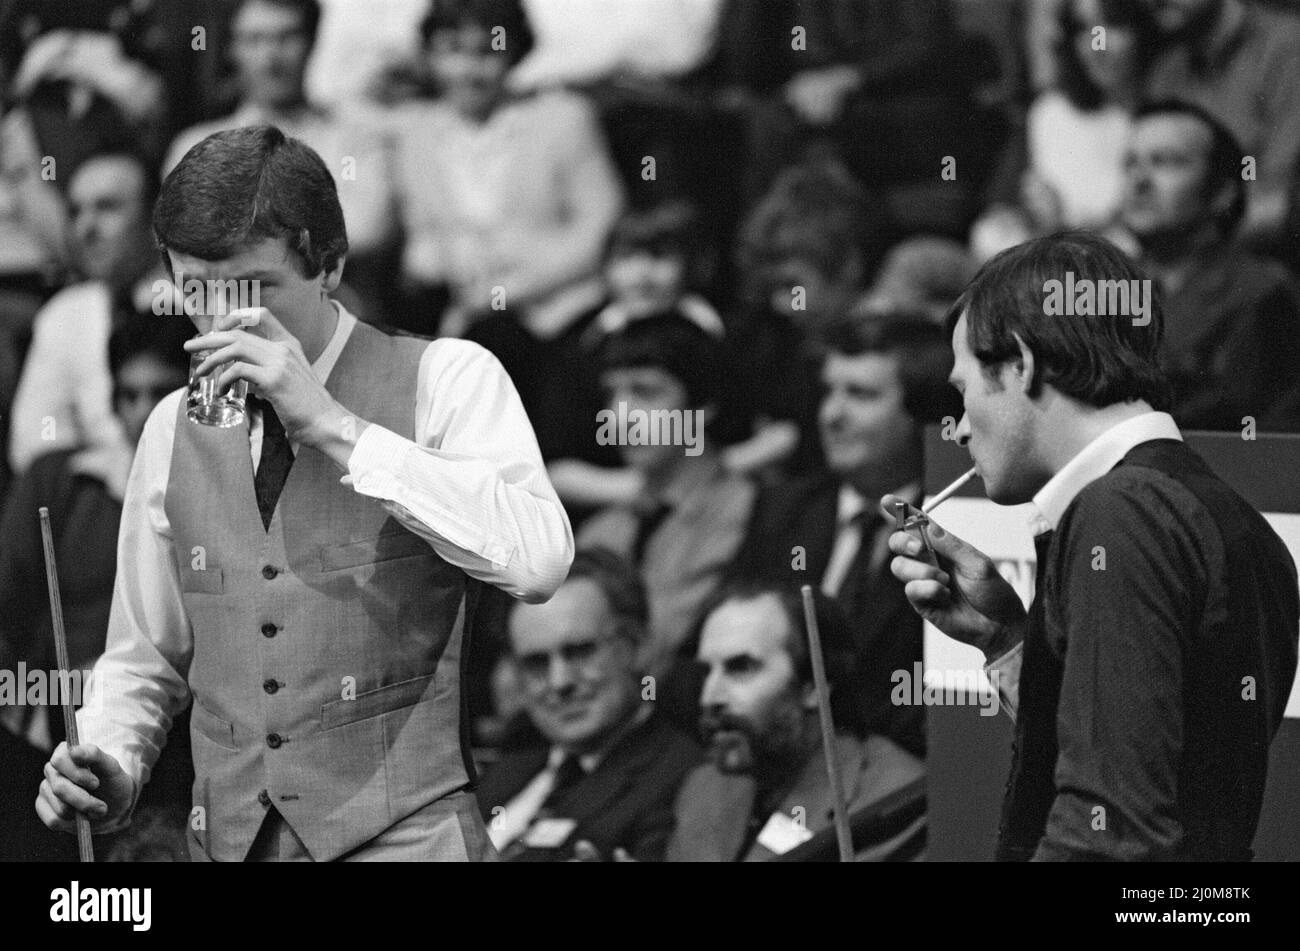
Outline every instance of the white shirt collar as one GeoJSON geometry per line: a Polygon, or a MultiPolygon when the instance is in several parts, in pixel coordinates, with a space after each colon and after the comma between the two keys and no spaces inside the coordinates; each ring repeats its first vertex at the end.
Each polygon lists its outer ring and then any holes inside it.
{"type": "Polygon", "coordinates": [[[1029,524],[1034,535],[1056,529],[1067,508],[1085,487],[1111,470],[1128,452],[1141,443],[1159,439],[1183,440],[1173,417],[1166,413],[1152,411],[1126,420],[1113,426],[1082,449],[1036,493],[1032,501],[1033,511],[1029,524]]]}
{"type": "Polygon", "coordinates": [[[318,357],[312,364],[312,371],[322,384],[326,382],[351,334],[357,320],[340,302],[332,300],[331,303],[335,306],[339,318],[332,338],[318,357]]]}

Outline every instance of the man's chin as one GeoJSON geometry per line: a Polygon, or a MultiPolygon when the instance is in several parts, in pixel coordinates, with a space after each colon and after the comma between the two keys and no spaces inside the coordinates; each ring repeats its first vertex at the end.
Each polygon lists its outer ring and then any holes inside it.
{"type": "Polygon", "coordinates": [[[712,736],[707,753],[709,760],[723,773],[748,773],[753,771],[754,762],[752,747],[745,735],[737,732],[727,731],[719,731],[712,736]]]}

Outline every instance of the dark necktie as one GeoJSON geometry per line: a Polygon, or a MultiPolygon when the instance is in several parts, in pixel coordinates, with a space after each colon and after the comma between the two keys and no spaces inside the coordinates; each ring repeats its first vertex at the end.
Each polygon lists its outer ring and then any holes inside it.
{"type": "Polygon", "coordinates": [[[248,406],[261,411],[262,427],[262,441],[259,463],[255,476],[255,493],[258,507],[264,526],[268,530],[280,495],[294,460],[292,449],[283,425],[269,401],[249,395],[248,406]]]}
{"type": "Polygon", "coordinates": [[[562,761],[556,771],[554,783],[551,790],[542,805],[543,809],[553,808],[562,797],[586,775],[578,756],[569,753],[562,761]]]}
{"type": "Polygon", "coordinates": [[[645,550],[650,538],[672,511],[671,506],[665,503],[658,503],[644,510],[640,515],[632,550],[632,560],[637,567],[641,565],[645,550]]]}
{"type": "Polygon", "coordinates": [[[875,550],[878,531],[883,521],[883,515],[869,507],[856,514],[851,521],[860,527],[860,541],[856,552],[840,584],[836,599],[842,606],[851,606],[870,584],[871,561],[875,550]]]}

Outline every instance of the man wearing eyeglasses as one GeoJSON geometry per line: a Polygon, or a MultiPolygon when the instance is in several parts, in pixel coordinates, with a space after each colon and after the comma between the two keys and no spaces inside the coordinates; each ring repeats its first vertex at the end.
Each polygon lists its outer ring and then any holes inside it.
{"type": "Polygon", "coordinates": [[[671,829],[673,799],[684,776],[701,758],[698,747],[654,712],[654,679],[644,676],[639,658],[646,617],[646,593],[631,566],[609,550],[591,549],[577,553],[567,579],[547,604],[516,604],[509,620],[509,644],[526,714],[538,735],[533,742],[508,751],[484,776],[477,797],[492,840],[506,861],[558,861],[573,858],[576,843],[589,842],[601,855],[660,861],[671,829]]]}

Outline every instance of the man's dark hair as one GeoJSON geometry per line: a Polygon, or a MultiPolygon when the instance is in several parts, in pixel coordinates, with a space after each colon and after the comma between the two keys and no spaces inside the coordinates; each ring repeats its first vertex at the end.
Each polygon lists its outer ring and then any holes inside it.
{"type": "Polygon", "coordinates": [[[1137,327],[1130,316],[1050,316],[1045,313],[1046,281],[1065,281],[1067,272],[1073,272],[1074,280],[1109,281],[1145,280],[1143,272],[1113,243],[1087,232],[1071,231],[1035,239],[1001,252],[982,267],[946,315],[945,328],[949,340],[962,314],[967,318],[966,344],[987,370],[1019,356],[1018,336],[1035,356],[1035,372],[1029,395],[1036,396],[1044,383],[1087,405],[1099,407],[1141,399],[1162,411],[1170,406],[1170,387],[1159,365],[1158,354],[1163,328],[1163,313],[1159,293],[1152,293],[1150,323],[1137,327]]]}
{"type": "Polygon", "coordinates": [[[822,336],[824,353],[855,357],[870,353],[878,353],[896,357],[899,377],[903,389],[905,410],[918,424],[939,423],[948,415],[958,418],[962,415],[961,400],[947,380],[954,362],[949,340],[941,328],[922,311],[896,308],[863,316],[846,317],[829,326],[822,336]]]}
{"type": "Polygon", "coordinates": [[[1232,202],[1226,210],[1215,214],[1216,223],[1223,237],[1228,238],[1234,234],[1246,212],[1247,192],[1242,173],[1243,148],[1233,132],[1217,117],[1202,107],[1186,101],[1169,98],[1143,103],[1134,111],[1134,124],[1148,117],[1170,115],[1190,117],[1202,123],[1211,132],[1211,146],[1207,161],[1207,173],[1202,192],[1207,201],[1226,185],[1232,189],[1232,202]]]}
{"type": "Polygon", "coordinates": [[[534,37],[520,0],[430,0],[430,9],[419,25],[422,46],[427,48],[436,32],[457,30],[467,26],[477,27],[491,35],[493,28],[504,28],[506,61],[512,66],[519,62],[534,46],[534,37]]]}
{"type": "Polygon", "coordinates": [[[700,408],[715,402],[719,395],[723,359],[721,342],[694,322],[674,310],[667,310],[634,321],[624,328],[609,335],[597,345],[595,357],[601,373],[616,369],[653,367],[661,369],[680,381],[686,389],[690,408],[700,408]]]}
{"type": "Polygon", "coordinates": [[[334,180],[318,154],[300,140],[288,138],[275,126],[261,125],[216,132],[192,147],[166,178],[154,211],[154,234],[168,272],[173,270],[168,251],[176,251],[210,261],[225,260],[259,239],[285,238],[307,278],[335,268],[348,248],[346,230],[334,180]]]}
{"type": "Polygon", "coordinates": [[[318,35],[319,25],[322,13],[322,9],[318,0],[238,0],[231,16],[231,23],[245,6],[255,3],[280,7],[289,9],[299,14],[301,20],[303,33],[308,37],[309,45],[314,47],[318,35]]]}
{"type": "Polygon", "coordinates": [[[633,565],[612,550],[602,547],[578,549],[564,584],[585,578],[592,581],[604,595],[622,635],[629,637],[635,644],[643,640],[648,617],[647,598],[643,584],[633,565]]]}
{"type": "MultiPolygon", "coordinates": [[[[1059,3],[1057,18],[1058,35],[1054,51],[1059,68],[1059,80],[1061,91],[1076,108],[1087,111],[1097,110],[1105,104],[1105,94],[1091,79],[1075,47],[1075,38],[1080,30],[1090,31],[1099,24],[1078,19],[1073,2],[1059,3]]],[[[1131,28],[1136,35],[1139,68],[1145,68],[1152,55],[1157,35],[1156,26],[1147,11],[1131,0],[1099,0],[1100,19],[1106,23],[1131,28]]],[[[1110,54],[1099,51],[1101,56],[1110,54]]]]}
{"type": "Polygon", "coordinates": [[[155,316],[148,314],[136,314],[128,318],[111,333],[108,345],[108,362],[111,375],[115,378],[125,364],[136,357],[150,356],[168,369],[173,370],[182,378],[187,378],[191,355],[183,349],[183,344],[193,336],[194,328],[187,318],[176,316],[155,316]]]}

